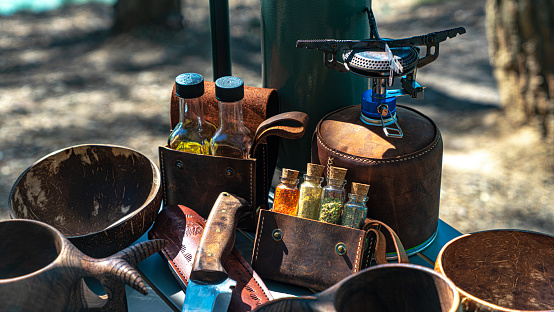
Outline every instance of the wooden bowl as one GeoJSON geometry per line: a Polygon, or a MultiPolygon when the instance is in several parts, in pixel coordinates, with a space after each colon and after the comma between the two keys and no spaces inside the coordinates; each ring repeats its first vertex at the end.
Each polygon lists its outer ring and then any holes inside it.
{"type": "Polygon", "coordinates": [[[38,220],[54,226],[78,248],[87,255],[97,258],[106,257],[115,253],[130,245],[146,232],[155,220],[161,204],[161,177],[157,166],[145,156],[136,151],[124,147],[109,145],[78,145],[59,150],[37,161],[20,175],[10,192],[9,207],[11,217],[38,220]]]}
{"type": "Polygon", "coordinates": [[[445,245],[440,252],[436,262],[435,269],[452,280],[456,286],[460,294],[464,311],[554,311],[554,237],[538,233],[512,230],[496,230],[464,235],[454,239],[445,245]]]}

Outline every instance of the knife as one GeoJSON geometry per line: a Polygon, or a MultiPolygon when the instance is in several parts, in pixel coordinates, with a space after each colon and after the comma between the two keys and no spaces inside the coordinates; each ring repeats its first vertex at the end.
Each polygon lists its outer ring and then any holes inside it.
{"type": "Polygon", "coordinates": [[[250,204],[246,200],[223,191],[218,197],[211,211],[204,229],[200,243],[195,255],[193,265],[185,295],[185,301],[182,311],[186,312],[193,311],[227,311],[236,282],[228,277],[227,273],[223,266],[233,247],[235,240],[237,221],[245,212],[249,211],[250,204]]]}

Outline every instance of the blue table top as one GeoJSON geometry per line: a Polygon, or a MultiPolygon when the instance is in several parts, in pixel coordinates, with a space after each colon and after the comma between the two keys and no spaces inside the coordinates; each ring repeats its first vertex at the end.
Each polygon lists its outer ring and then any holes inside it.
{"type": "MultiPolygon", "coordinates": [[[[137,268],[140,272],[148,285],[149,296],[144,296],[130,287],[126,287],[127,293],[128,308],[130,312],[143,311],[181,311],[184,302],[185,294],[172,274],[166,261],[162,258],[160,254],[156,253],[138,264],[137,268]]],[[[443,221],[439,220],[438,232],[434,241],[425,249],[409,258],[411,264],[417,264],[433,268],[432,262],[435,261],[442,247],[448,242],[454,238],[461,235],[461,233],[443,221]]],[[[309,295],[314,294],[311,290],[293,285],[267,280],[263,280],[275,299],[283,297],[309,295]]],[[[236,237],[235,246],[246,260],[250,262],[253,245],[253,233],[238,231],[236,237]]],[[[137,241],[142,241],[147,240],[147,235],[145,234],[137,241]]]]}

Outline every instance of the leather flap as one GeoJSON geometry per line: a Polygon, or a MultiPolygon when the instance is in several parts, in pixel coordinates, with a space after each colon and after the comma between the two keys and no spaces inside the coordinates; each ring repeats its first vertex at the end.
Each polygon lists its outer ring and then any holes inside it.
{"type": "Polygon", "coordinates": [[[252,260],[252,267],[262,277],[319,290],[325,289],[361,269],[364,256],[366,232],[360,230],[292,216],[261,209],[260,213],[252,260]]]}
{"type": "Polygon", "coordinates": [[[256,195],[256,159],[240,159],[188,153],[174,150],[164,146],[159,146],[160,165],[162,174],[163,196],[164,205],[184,205],[192,208],[202,217],[207,219],[212,208],[217,198],[221,192],[229,192],[241,197],[253,204],[251,214],[261,204],[262,197],[258,202],[256,195]]]}

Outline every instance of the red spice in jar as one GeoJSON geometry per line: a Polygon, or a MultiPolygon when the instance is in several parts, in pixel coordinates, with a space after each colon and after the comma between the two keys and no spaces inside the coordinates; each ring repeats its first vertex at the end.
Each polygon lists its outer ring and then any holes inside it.
{"type": "Polygon", "coordinates": [[[283,169],[283,173],[280,179],[281,183],[276,186],[275,194],[272,211],[291,215],[296,216],[298,208],[299,192],[297,185],[298,181],[297,177],[299,172],[295,170],[283,169]]]}

